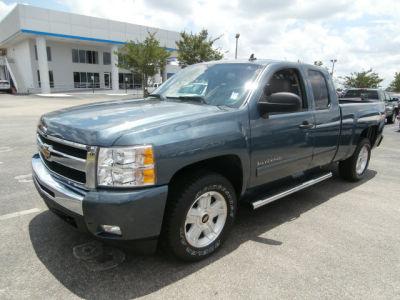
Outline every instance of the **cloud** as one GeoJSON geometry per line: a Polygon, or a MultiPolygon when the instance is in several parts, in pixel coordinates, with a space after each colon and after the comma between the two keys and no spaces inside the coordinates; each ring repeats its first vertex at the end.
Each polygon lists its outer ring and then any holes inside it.
{"type": "MultiPolygon", "coordinates": [[[[203,28],[207,29],[213,37],[222,36],[217,44],[225,53],[226,58],[234,58],[235,34],[240,32],[238,56],[247,59],[252,52],[259,58],[269,58],[295,61],[299,60],[310,63],[320,60],[330,68],[330,60],[334,58],[338,60],[335,67],[337,76],[343,76],[355,71],[372,68],[385,78],[383,85],[388,85],[392,79],[395,71],[400,71],[400,19],[398,15],[400,8],[400,0],[365,0],[361,1],[347,0],[245,0],[194,0],[190,1],[172,0],[116,0],[111,2],[107,0],[63,0],[61,4],[72,12],[144,25],[179,31],[198,31],[203,28]]],[[[0,16],[10,9],[11,5],[7,5],[0,1],[0,16]]]]}

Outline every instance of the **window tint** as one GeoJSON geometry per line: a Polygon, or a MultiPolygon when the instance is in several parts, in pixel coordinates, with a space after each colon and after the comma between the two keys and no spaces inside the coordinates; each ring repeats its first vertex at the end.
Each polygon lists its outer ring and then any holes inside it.
{"type": "Polygon", "coordinates": [[[98,64],[99,60],[98,62],[98,52],[96,51],[92,51],[93,60],[93,64],[98,64]]]}
{"type": "Polygon", "coordinates": [[[329,98],[329,94],[326,81],[325,78],[321,72],[312,70],[308,70],[308,74],[311,84],[314,98],[315,106],[317,110],[327,109],[329,106],[330,102],[329,98]]]}
{"type": "Polygon", "coordinates": [[[73,72],[74,87],[77,88],[100,88],[100,78],[99,73],[94,73],[88,72],[90,73],[84,72],[73,72]]]}
{"type": "Polygon", "coordinates": [[[82,63],[86,63],[86,51],[84,50],[79,50],[79,62],[82,63]]]}
{"type": "MultiPolygon", "coordinates": [[[[49,78],[50,88],[54,88],[54,78],[53,71],[50,70],[49,73],[49,78]]],[[[40,89],[41,85],[40,72],[41,71],[37,70],[38,86],[40,89]]]]}
{"type": "Polygon", "coordinates": [[[53,88],[54,88],[54,78],[53,71],[49,71],[49,75],[50,87],[53,88]]]}
{"type": "Polygon", "coordinates": [[[304,101],[303,92],[303,87],[300,76],[297,70],[293,69],[286,69],[276,72],[268,82],[268,92],[267,96],[275,93],[284,92],[292,93],[298,95],[302,100],[302,105],[303,109],[307,109],[307,101],[304,101]]]}
{"type": "Polygon", "coordinates": [[[52,61],[51,49],[48,45],[46,48],[47,55],[47,59],[48,61],[52,61]]]}
{"type": "Polygon", "coordinates": [[[110,65],[111,63],[111,56],[110,52],[103,52],[103,64],[106,65],[110,65]]]}
{"type": "Polygon", "coordinates": [[[72,49],[72,62],[75,63],[79,63],[79,53],[77,49],[72,49]]]}
{"type": "MultiPolygon", "coordinates": [[[[48,45],[46,48],[47,58],[47,60],[50,61],[52,60],[51,49],[48,45]]],[[[34,48],[35,60],[38,60],[38,56],[37,45],[34,45],[34,48]]]]}

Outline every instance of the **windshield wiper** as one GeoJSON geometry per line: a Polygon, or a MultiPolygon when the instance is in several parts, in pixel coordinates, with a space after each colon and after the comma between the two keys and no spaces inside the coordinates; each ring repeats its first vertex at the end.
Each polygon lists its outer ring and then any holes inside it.
{"type": "Polygon", "coordinates": [[[198,101],[205,104],[208,104],[204,98],[203,96],[199,96],[194,95],[190,96],[184,96],[168,97],[169,96],[165,97],[168,99],[172,99],[189,100],[198,101]]]}
{"type": "Polygon", "coordinates": [[[157,98],[164,101],[167,99],[161,94],[155,93],[151,93],[153,94],[149,94],[148,97],[152,97],[157,98]]]}

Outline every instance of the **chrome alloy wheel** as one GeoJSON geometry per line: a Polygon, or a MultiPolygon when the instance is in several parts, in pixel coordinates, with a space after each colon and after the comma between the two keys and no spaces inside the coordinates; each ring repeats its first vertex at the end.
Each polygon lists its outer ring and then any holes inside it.
{"type": "Polygon", "coordinates": [[[228,210],[226,202],[223,196],[219,192],[211,191],[203,194],[196,199],[187,213],[186,217],[184,231],[185,229],[185,237],[188,243],[193,247],[200,248],[208,246],[218,238],[224,227],[227,218],[228,210]]]}
{"type": "Polygon", "coordinates": [[[356,171],[357,175],[361,175],[365,170],[368,162],[369,154],[369,149],[367,145],[364,145],[360,150],[357,160],[356,167],[356,171]]]}

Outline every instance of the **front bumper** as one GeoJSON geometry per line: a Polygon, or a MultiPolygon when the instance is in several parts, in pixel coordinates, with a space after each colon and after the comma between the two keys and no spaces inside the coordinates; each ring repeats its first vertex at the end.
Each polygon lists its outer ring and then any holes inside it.
{"type": "Polygon", "coordinates": [[[33,180],[38,191],[51,211],[52,211],[62,218],[82,231],[88,232],[96,236],[101,239],[112,240],[138,240],[155,238],[160,234],[168,190],[168,185],[135,190],[95,190],[85,191],[72,187],[62,180],[55,177],[51,173],[42,162],[38,154],[32,157],[33,180]],[[102,231],[100,225],[115,225],[121,228],[122,235],[120,236],[109,234],[102,231]]]}

